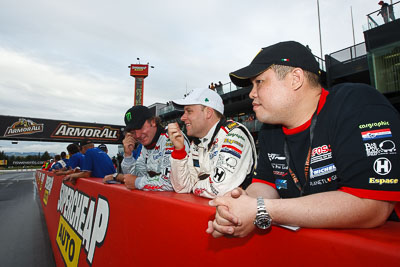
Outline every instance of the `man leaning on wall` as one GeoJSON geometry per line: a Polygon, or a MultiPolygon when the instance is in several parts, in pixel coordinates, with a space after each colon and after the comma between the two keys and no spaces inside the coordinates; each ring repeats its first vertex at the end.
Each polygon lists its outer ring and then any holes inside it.
{"type": "Polygon", "coordinates": [[[247,235],[256,228],[267,229],[274,223],[311,228],[370,228],[382,225],[389,219],[399,221],[400,181],[400,156],[396,147],[400,145],[400,121],[398,111],[376,89],[364,84],[339,84],[328,90],[323,89],[319,81],[319,66],[309,49],[294,41],[280,43],[261,49],[250,65],[229,74],[233,83],[241,87],[253,85],[250,96],[257,119],[265,124],[259,133],[260,152],[257,166],[252,183],[246,190],[234,189],[230,195],[212,200],[210,204],[217,207],[214,221],[209,223],[207,231],[215,237],[226,235],[241,237],[247,235]]]}
{"type": "MultiPolygon", "coordinates": [[[[160,118],[153,115],[147,107],[143,106],[134,106],[126,112],[124,118],[126,126],[125,130],[126,134],[123,141],[124,149],[124,158],[121,164],[122,168],[123,174],[115,173],[116,174],[106,176],[103,180],[105,182],[115,180],[124,183],[128,189],[137,189],[149,191],[173,191],[170,179],[171,164],[170,161],[171,154],[174,147],[167,134],[167,128],[162,127],[160,118]],[[137,161],[132,154],[138,142],[142,145],[142,149],[137,161]]],[[[184,136],[185,143],[188,150],[188,139],[184,136]]]]}
{"type": "Polygon", "coordinates": [[[250,182],[254,167],[256,163],[256,154],[254,141],[252,135],[245,126],[239,123],[225,119],[223,115],[224,107],[222,99],[217,92],[207,89],[197,89],[188,94],[184,99],[172,101],[175,106],[184,110],[181,120],[185,123],[188,136],[194,137],[190,149],[190,154],[185,151],[186,147],[183,142],[183,135],[177,123],[171,123],[168,127],[169,136],[175,147],[171,161],[171,180],[176,193],[193,193],[200,196],[211,198],[222,195],[239,186],[246,187],[250,182]]]}

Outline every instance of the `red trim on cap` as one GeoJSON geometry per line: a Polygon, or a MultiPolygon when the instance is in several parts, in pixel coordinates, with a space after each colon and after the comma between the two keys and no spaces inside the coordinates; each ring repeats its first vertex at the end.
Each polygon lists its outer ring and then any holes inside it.
{"type": "Polygon", "coordinates": [[[275,189],[276,189],[276,185],[273,183],[267,182],[267,181],[255,178],[253,178],[252,181],[252,183],[261,183],[266,184],[274,188],[275,189]]]}
{"type": "MultiPolygon", "coordinates": [[[[295,128],[291,129],[285,128],[287,127],[282,127],[283,131],[285,135],[291,135],[299,133],[309,128],[311,124],[312,116],[308,121],[301,125],[295,128]]],[[[318,106],[317,114],[319,114],[323,107],[326,101],[327,96],[329,93],[328,91],[323,88],[322,89],[318,106]]]]}
{"type": "Polygon", "coordinates": [[[185,147],[179,150],[174,149],[171,154],[171,157],[175,159],[181,160],[185,158],[187,154],[185,148],[185,147]]]}
{"type": "Polygon", "coordinates": [[[400,192],[398,191],[380,191],[374,190],[360,189],[345,187],[341,187],[341,188],[337,190],[340,191],[348,193],[361,198],[365,198],[378,200],[387,201],[400,201],[400,192]]]}

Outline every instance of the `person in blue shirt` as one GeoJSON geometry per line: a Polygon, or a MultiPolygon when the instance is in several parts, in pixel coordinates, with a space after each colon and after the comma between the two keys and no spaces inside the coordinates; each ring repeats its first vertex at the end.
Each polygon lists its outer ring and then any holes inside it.
{"type": "Polygon", "coordinates": [[[70,181],[75,185],[77,178],[86,178],[91,177],[100,178],[104,178],[104,176],[115,173],[116,171],[111,159],[104,151],[99,148],[94,146],[93,142],[90,140],[83,140],[80,144],[81,152],[85,155],[83,163],[80,172],[75,173],[67,175],[64,179],[66,181],[70,181]]]}
{"type": "Polygon", "coordinates": [[[60,155],[55,155],[54,161],[55,159],[55,161],[51,166],[49,170],[49,171],[53,171],[60,170],[66,166],[65,162],[62,160],[60,155]]]}
{"type": "Polygon", "coordinates": [[[63,151],[60,153],[61,159],[65,164],[68,164],[69,160],[66,156],[66,152],[63,151]]]}
{"type": "MultiPolygon", "coordinates": [[[[80,151],[79,146],[73,143],[67,146],[67,150],[70,156],[71,157],[67,160],[68,159],[62,159],[66,162],[66,166],[60,170],[56,171],[55,174],[58,175],[67,175],[72,173],[77,172],[81,169],[83,164],[84,156],[80,151]]],[[[62,152],[61,155],[64,153],[66,152],[62,152]]]]}

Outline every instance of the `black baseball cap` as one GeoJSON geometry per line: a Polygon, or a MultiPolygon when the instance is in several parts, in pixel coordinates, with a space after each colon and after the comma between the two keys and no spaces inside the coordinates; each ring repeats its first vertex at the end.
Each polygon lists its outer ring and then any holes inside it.
{"type": "Polygon", "coordinates": [[[154,116],[153,115],[152,113],[147,107],[139,105],[138,106],[134,106],[128,110],[125,114],[124,119],[126,125],[125,130],[126,131],[136,130],[142,128],[142,127],[146,120],[154,116]]]}
{"type": "Polygon", "coordinates": [[[251,63],[247,66],[229,74],[231,80],[236,86],[245,87],[252,85],[250,79],[264,72],[272,65],[282,65],[286,66],[297,67],[315,74],[320,75],[319,65],[310,49],[295,41],[288,41],[284,42],[281,42],[261,49],[261,50],[255,57],[251,63]]]}
{"type": "Polygon", "coordinates": [[[86,145],[94,143],[92,141],[88,139],[86,139],[82,140],[79,144],[79,145],[81,148],[86,145]]]}
{"type": "Polygon", "coordinates": [[[108,150],[106,145],[105,144],[101,144],[97,147],[100,149],[104,151],[105,152],[108,150]]]}

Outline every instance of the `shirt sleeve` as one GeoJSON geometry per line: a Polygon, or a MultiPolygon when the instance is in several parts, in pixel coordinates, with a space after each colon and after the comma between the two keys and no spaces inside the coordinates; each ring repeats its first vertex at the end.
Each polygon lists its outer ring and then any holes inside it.
{"type": "Polygon", "coordinates": [[[130,157],[124,157],[124,158],[121,163],[121,169],[124,174],[135,174],[136,159],[132,156],[128,156],[130,157]]]}
{"type": "Polygon", "coordinates": [[[258,137],[259,143],[259,148],[258,163],[255,171],[253,177],[252,183],[256,183],[256,182],[268,184],[269,185],[276,189],[275,180],[273,173],[273,171],[270,160],[269,160],[267,152],[267,145],[266,138],[268,138],[268,129],[261,129],[261,130],[258,137]]]}
{"type": "MultiPolygon", "coordinates": [[[[163,150],[162,154],[157,157],[156,159],[152,158],[150,164],[145,162],[141,160],[141,157],[139,157],[136,168],[137,170],[141,170],[139,175],[135,182],[135,187],[142,190],[149,191],[172,191],[174,190],[170,180],[171,166],[171,154],[173,150],[173,145],[169,138],[165,134],[165,142],[166,143],[162,144],[163,150]]],[[[189,145],[185,137],[185,147],[189,148],[189,145]]]]}

